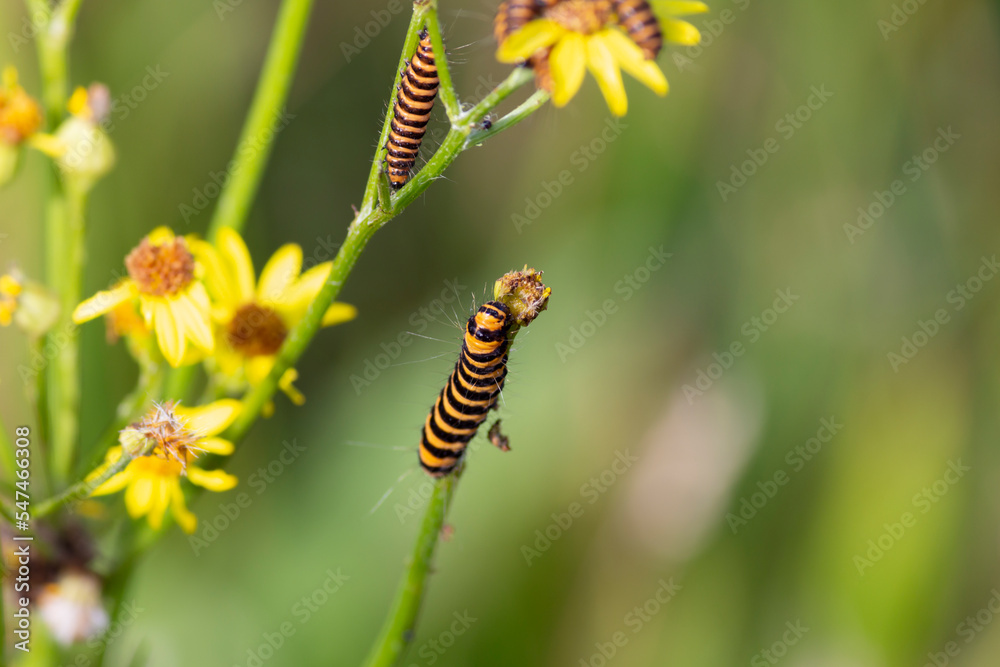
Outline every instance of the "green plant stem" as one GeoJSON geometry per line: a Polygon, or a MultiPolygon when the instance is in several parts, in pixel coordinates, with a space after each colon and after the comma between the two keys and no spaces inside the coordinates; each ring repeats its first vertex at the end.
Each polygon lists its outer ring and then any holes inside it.
{"type": "Polygon", "coordinates": [[[245,224],[248,212],[253,202],[274,143],[275,128],[280,121],[299,58],[312,6],[314,0],[284,0],[279,11],[259,81],[233,159],[230,181],[222,191],[207,232],[207,239],[213,240],[220,229],[226,227],[241,230],[245,224]]]}
{"type": "Polygon", "coordinates": [[[550,100],[550,93],[544,90],[538,90],[520,105],[497,121],[493,123],[489,130],[478,130],[471,133],[468,137],[465,149],[479,145],[495,135],[512,127],[532,114],[550,100]]]}
{"type": "Polygon", "coordinates": [[[121,456],[109,466],[101,465],[92,472],[97,474],[93,480],[84,479],[54,496],[43,501],[37,505],[32,517],[36,519],[46,516],[62,506],[74,500],[90,497],[91,493],[114,475],[124,470],[134,459],[151,454],[156,444],[155,440],[147,439],[141,447],[131,454],[123,448],[121,456]]]}
{"type": "Polygon", "coordinates": [[[81,299],[85,249],[85,212],[87,197],[85,193],[64,183],[62,190],[65,214],[60,222],[62,228],[61,251],[62,265],[59,270],[59,286],[60,314],[54,329],[62,337],[54,341],[59,349],[53,361],[54,378],[50,390],[49,410],[51,435],[49,463],[53,472],[54,483],[61,486],[66,483],[73,469],[78,432],[80,399],[79,348],[77,325],[72,321],[72,312],[81,299]]]}
{"type": "MultiPolygon", "coordinates": [[[[57,351],[47,371],[47,420],[43,428],[50,437],[49,464],[55,485],[64,484],[70,474],[77,437],[79,400],[79,362],[76,327],[71,321],[71,313],[79,299],[83,263],[84,209],[86,197],[81,193],[69,192],[64,186],[56,167],[51,166],[44,227],[46,242],[46,276],[49,287],[58,293],[61,299],[61,313],[53,333],[48,337],[49,345],[57,351]]],[[[28,0],[28,7],[33,16],[48,16],[36,40],[42,84],[42,98],[50,131],[54,131],[64,118],[68,91],[68,50],[81,0],[66,0],[51,10],[45,0],[28,0]]]]}
{"type": "Polygon", "coordinates": [[[16,460],[14,450],[14,443],[11,438],[2,417],[0,417],[0,478],[5,486],[11,485],[15,479],[16,467],[16,460]]]}
{"type": "Polygon", "coordinates": [[[382,630],[365,663],[365,667],[390,667],[398,663],[415,634],[415,627],[434,553],[459,480],[460,471],[437,480],[419,531],[412,555],[402,578],[393,604],[382,630]]]}
{"type": "Polygon", "coordinates": [[[441,54],[435,58],[440,85],[440,97],[444,105],[448,117],[453,123],[459,118],[461,111],[451,76],[443,41],[442,31],[440,27],[437,9],[436,1],[429,4],[426,14],[426,20],[434,54],[441,54]]]}

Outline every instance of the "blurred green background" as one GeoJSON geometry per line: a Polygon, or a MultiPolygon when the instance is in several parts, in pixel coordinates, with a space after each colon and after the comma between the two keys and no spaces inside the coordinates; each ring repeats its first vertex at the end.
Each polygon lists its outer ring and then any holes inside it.
{"type": "MultiPolygon", "coordinates": [[[[768,665],[851,666],[996,665],[1000,651],[1000,602],[998,352],[1000,282],[987,261],[1000,251],[1000,59],[997,5],[979,0],[815,3],[717,0],[709,14],[694,18],[706,41],[660,56],[673,90],[665,101],[630,81],[630,113],[614,127],[592,80],[566,109],[545,108],[519,127],[462,156],[439,182],[371,242],[341,295],[361,310],[358,321],[320,334],[298,367],[307,404],[297,409],[282,398],[225,466],[244,482],[233,492],[203,495],[194,506],[207,547],[196,547],[176,528],[144,564],[132,594],[137,619],[108,649],[113,664],[125,664],[141,639],[153,647],[151,665],[357,665],[378,633],[418,527],[426,483],[413,455],[420,426],[457,353],[461,322],[502,272],[527,264],[543,270],[554,295],[548,312],[517,340],[501,414],[513,451],[475,447],[457,496],[408,665],[768,665]],[[458,298],[424,326],[423,314],[448,288],[459,283],[458,298]],[[253,502],[231,521],[222,509],[243,491],[253,502]],[[286,621],[295,629],[277,651],[261,650],[286,621]],[[319,595],[329,570],[349,577],[336,593],[319,595]],[[284,440],[305,448],[291,464],[276,464],[284,440]],[[640,268],[660,246],[672,256],[651,273],[640,268]],[[391,344],[407,330],[430,337],[398,349],[391,344]],[[769,312],[780,289],[794,302],[784,313],[769,312]],[[368,386],[357,386],[369,363],[383,366],[368,386]],[[565,169],[571,180],[555,197],[553,183],[565,169]],[[626,452],[637,459],[626,468],[612,464],[626,452]],[[639,289],[621,287],[627,275],[643,281],[639,289]],[[861,206],[874,221],[857,226],[861,206]],[[255,472],[271,464],[271,483],[255,472]]],[[[131,94],[151,66],[169,74],[113,126],[120,164],[92,196],[86,293],[102,288],[140,237],[158,224],[203,233],[211,208],[185,219],[180,213],[229,161],[269,36],[278,2],[95,2],[84,2],[72,55],[72,82],[106,81],[114,95],[131,94]]],[[[295,117],[281,132],[245,234],[259,268],[278,245],[293,240],[318,259],[341,239],[361,195],[407,20],[401,11],[366,44],[357,37],[386,1],[318,5],[287,110],[295,117]]],[[[441,2],[458,91],[471,101],[506,73],[492,58],[492,1],[441,2]]],[[[108,348],[100,323],[83,327],[84,443],[97,437],[136,375],[122,344],[108,348]]],[[[40,276],[42,159],[32,156],[16,183],[0,193],[1,260],[40,276]]],[[[29,420],[16,369],[28,356],[16,331],[2,330],[1,393],[6,424],[29,420]]],[[[4,40],[2,61],[17,64],[28,91],[38,91],[34,52],[4,40]]],[[[23,4],[0,0],[0,35],[22,30],[23,4]]]]}

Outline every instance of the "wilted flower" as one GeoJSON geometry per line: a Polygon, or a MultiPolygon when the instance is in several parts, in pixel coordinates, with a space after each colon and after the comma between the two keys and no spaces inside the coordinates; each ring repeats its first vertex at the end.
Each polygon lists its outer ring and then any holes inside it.
{"type": "Polygon", "coordinates": [[[82,190],[88,190],[113,167],[116,159],[113,145],[101,125],[110,111],[110,98],[106,85],[94,84],[86,89],[80,87],[75,90],[68,104],[69,116],[52,135],[35,135],[32,145],[54,158],[66,178],[82,190]]]}
{"type": "Polygon", "coordinates": [[[109,616],[101,603],[101,583],[97,576],[89,572],[73,568],[63,571],[54,582],[45,585],[39,597],[37,604],[39,614],[57,641],[64,646],[90,639],[103,633],[109,625],[109,616]]]}
{"type": "Polygon", "coordinates": [[[191,464],[201,452],[228,456],[234,449],[232,442],[215,436],[228,427],[238,415],[241,408],[240,401],[225,399],[201,407],[184,408],[168,402],[156,406],[140,421],[122,430],[119,438],[121,446],[109,448],[104,467],[94,472],[88,479],[95,479],[122,456],[123,449],[132,456],[150,443],[155,443],[150,455],[137,457],[129,463],[125,470],[114,475],[95,490],[92,495],[97,496],[113,493],[125,489],[125,504],[129,515],[134,518],[146,517],[153,529],[159,529],[168,508],[183,530],[191,534],[197,526],[197,519],[186,507],[180,480],[184,476],[192,483],[212,491],[223,491],[233,488],[237,482],[236,478],[220,470],[208,471],[191,464]]]}
{"type": "Polygon", "coordinates": [[[176,237],[168,228],[160,227],[149,234],[124,260],[129,276],[110,290],[100,292],[79,304],[73,314],[74,322],[81,323],[110,312],[124,303],[137,299],[145,325],[156,332],[158,345],[165,358],[173,367],[199,360],[199,353],[209,354],[216,348],[210,318],[211,306],[207,292],[196,274],[196,263],[184,238],[176,237]],[[189,339],[197,351],[188,348],[189,339]]]}
{"type": "MultiPolygon", "coordinates": [[[[192,250],[205,268],[205,282],[213,301],[213,316],[220,329],[215,353],[210,360],[210,369],[221,375],[227,389],[235,391],[259,384],[271,371],[277,354],[289,331],[301,320],[309,305],[323,286],[331,267],[331,262],[320,264],[300,274],[302,263],[302,250],[297,244],[287,244],[278,249],[265,265],[256,281],[252,262],[245,243],[238,233],[227,227],[220,231],[215,245],[202,241],[192,241],[192,250]]],[[[352,320],[356,315],[356,309],[348,304],[334,303],[327,310],[322,321],[323,326],[330,326],[352,320]]],[[[297,404],[301,404],[305,398],[292,386],[298,372],[289,368],[279,381],[279,386],[297,404]]]]}
{"type": "Polygon", "coordinates": [[[6,274],[0,275],[0,325],[7,326],[13,323],[30,336],[36,338],[46,333],[56,321],[59,311],[58,299],[41,285],[28,280],[16,269],[6,274]]]}

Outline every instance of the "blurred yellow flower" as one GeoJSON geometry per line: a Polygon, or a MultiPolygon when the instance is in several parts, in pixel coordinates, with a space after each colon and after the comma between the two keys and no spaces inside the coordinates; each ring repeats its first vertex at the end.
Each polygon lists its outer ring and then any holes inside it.
{"type": "Polygon", "coordinates": [[[116,159],[114,148],[102,126],[111,109],[110,93],[105,85],[94,83],[89,88],[77,87],[67,105],[70,116],[64,120],[52,135],[39,133],[32,138],[31,145],[54,159],[66,177],[72,180],[75,186],[85,191],[89,189],[114,166],[116,159]]]}
{"type": "MultiPolygon", "coordinates": [[[[288,333],[301,319],[326,280],[332,264],[328,261],[301,273],[303,255],[299,245],[287,244],[278,249],[265,265],[257,282],[250,255],[241,236],[230,228],[220,230],[215,246],[204,241],[192,241],[192,250],[205,269],[205,282],[213,301],[213,316],[220,330],[215,354],[209,359],[210,369],[223,377],[227,391],[239,391],[259,383],[271,372],[276,356],[288,333]]],[[[349,321],[357,315],[356,307],[342,303],[333,303],[324,314],[322,325],[329,326],[349,321]]],[[[292,384],[298,376],[294,369],[290,369],[280,378],[279,387],[298,405],[305,399],[292,384]]]]}
{"type": "MultiPolygon", "coordinates": [[[[500,44],[496,56],[499,61],[512,64],[530,60],[537,72],[547,70],[539,79],[541,85],[552,92],[554,105],[561,107],[568,103],[580,89],[587,70],[593,75],[612,113],[621,117],[627,112],[628,102],[621,74],[622,69],[661,96],[667,95],[669,85],[662,71],[650,57],[655,51],[648,53],[627,35],[615,10],[618,4],[608,0],[565,0],[545,8],[541,15],[510,35],[500,44]]],[[[656,3],[657,13],[666,39],[684,44],[696,43],[701,38],[695,27],[673,16],[708,10],[701,2],[673,2],[661,0],[656,3]]]]}
{"type": "Polygon", "coordinates": [[[81,323],[112,311],[123,303],[137,299],[145,326],[155,331],[159,348],[169,363],[175,367],[196,361],[205,354],[211,354],[216,346],[211,324],[211,306],[206,289],[196,274],[196,262],[184,239],[173,235],[169,229],[161,226],[149,234],[124,260],[129,276],[110,290],[100,292],[79,304],[73,314],[74,322],[81,323]],[[192,343],[196,351],[188,347],[188,340],[192,343]]]}
{"type": "Polygon", "coordinates": [[[22,283],[14,274],[5,274],[0,277],[0,325],[5,326],[10,325],[18,304],[18,298],[23,288],[22,283]]]}
{"type": "Polygon", "coordinates": [[[216,436],[231,424],[242,408],[238,400],[225,399],[197,408],[182,408],[169,402],[155,406],[142,420],[122,430],[119,439],[122,445],[108,449],[104,466],[93,472],[87,479],[95,479],[120,458],[123,450],[134,452],[151,439],[156,444],[151,454],[134,459],[123,471],[114,475],[93,491],[92,496],[108,495],[125,489],[125,505],[130,516],[135,519],[146,517],[151,527],[159,530],[168,507],[183,531],[193,533],[197,525],[197,519],[186,507],[180,480],[184,476],[192,483],[212,491],[225,491],[237,485],[237,478],[220,470],[206,471],[190,463],[202,452],[221,455],[230,455],[234,448],[232,443],[216,436]]]}
{"type": "Polygon", "coordinates": [[[34,135],[42,124],[42,113],[39,105],[18,83],[17,70],[12,67],[6,67],[0,77],[0,185],[4,184],[12,178],[18,164],[20,152],[19,147],[23,142],[34,135]]]}

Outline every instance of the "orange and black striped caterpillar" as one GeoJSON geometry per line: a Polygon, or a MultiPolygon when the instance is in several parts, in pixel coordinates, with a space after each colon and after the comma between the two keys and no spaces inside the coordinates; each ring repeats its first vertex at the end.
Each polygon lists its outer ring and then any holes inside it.
{"type": "Polygon", "coordinates": [[[468,321],[459,360],[426,419],[418,452],[420,464],[431,476],[440,477],[452,472],[461,462],[468,443],[473,437],[491,409],[495,407],[506,377],[509,343],[508,334],[514,321],[509,308],[499,301],[490,301],[481,306],[468,321]]]}
{"type": "Polygon", "coordinates": [[[386,159],[390,184],[393,190],[398,190],[409,180],[430,116],[439,86],[439,79],[430,37],[426,29],[420,33],[420,42],[407,67],[404,69],[394,105],[389,137],[386,147],[387,152],[386,159]]]}
{"type": "Polygon", "coordinates": [[[655,59],[663,46],[663,37],[658,18],[647,0],[612,0],[612,6],[618,18],[619,23],[629,36],[642,50],[647,59],[655,59]]]}

